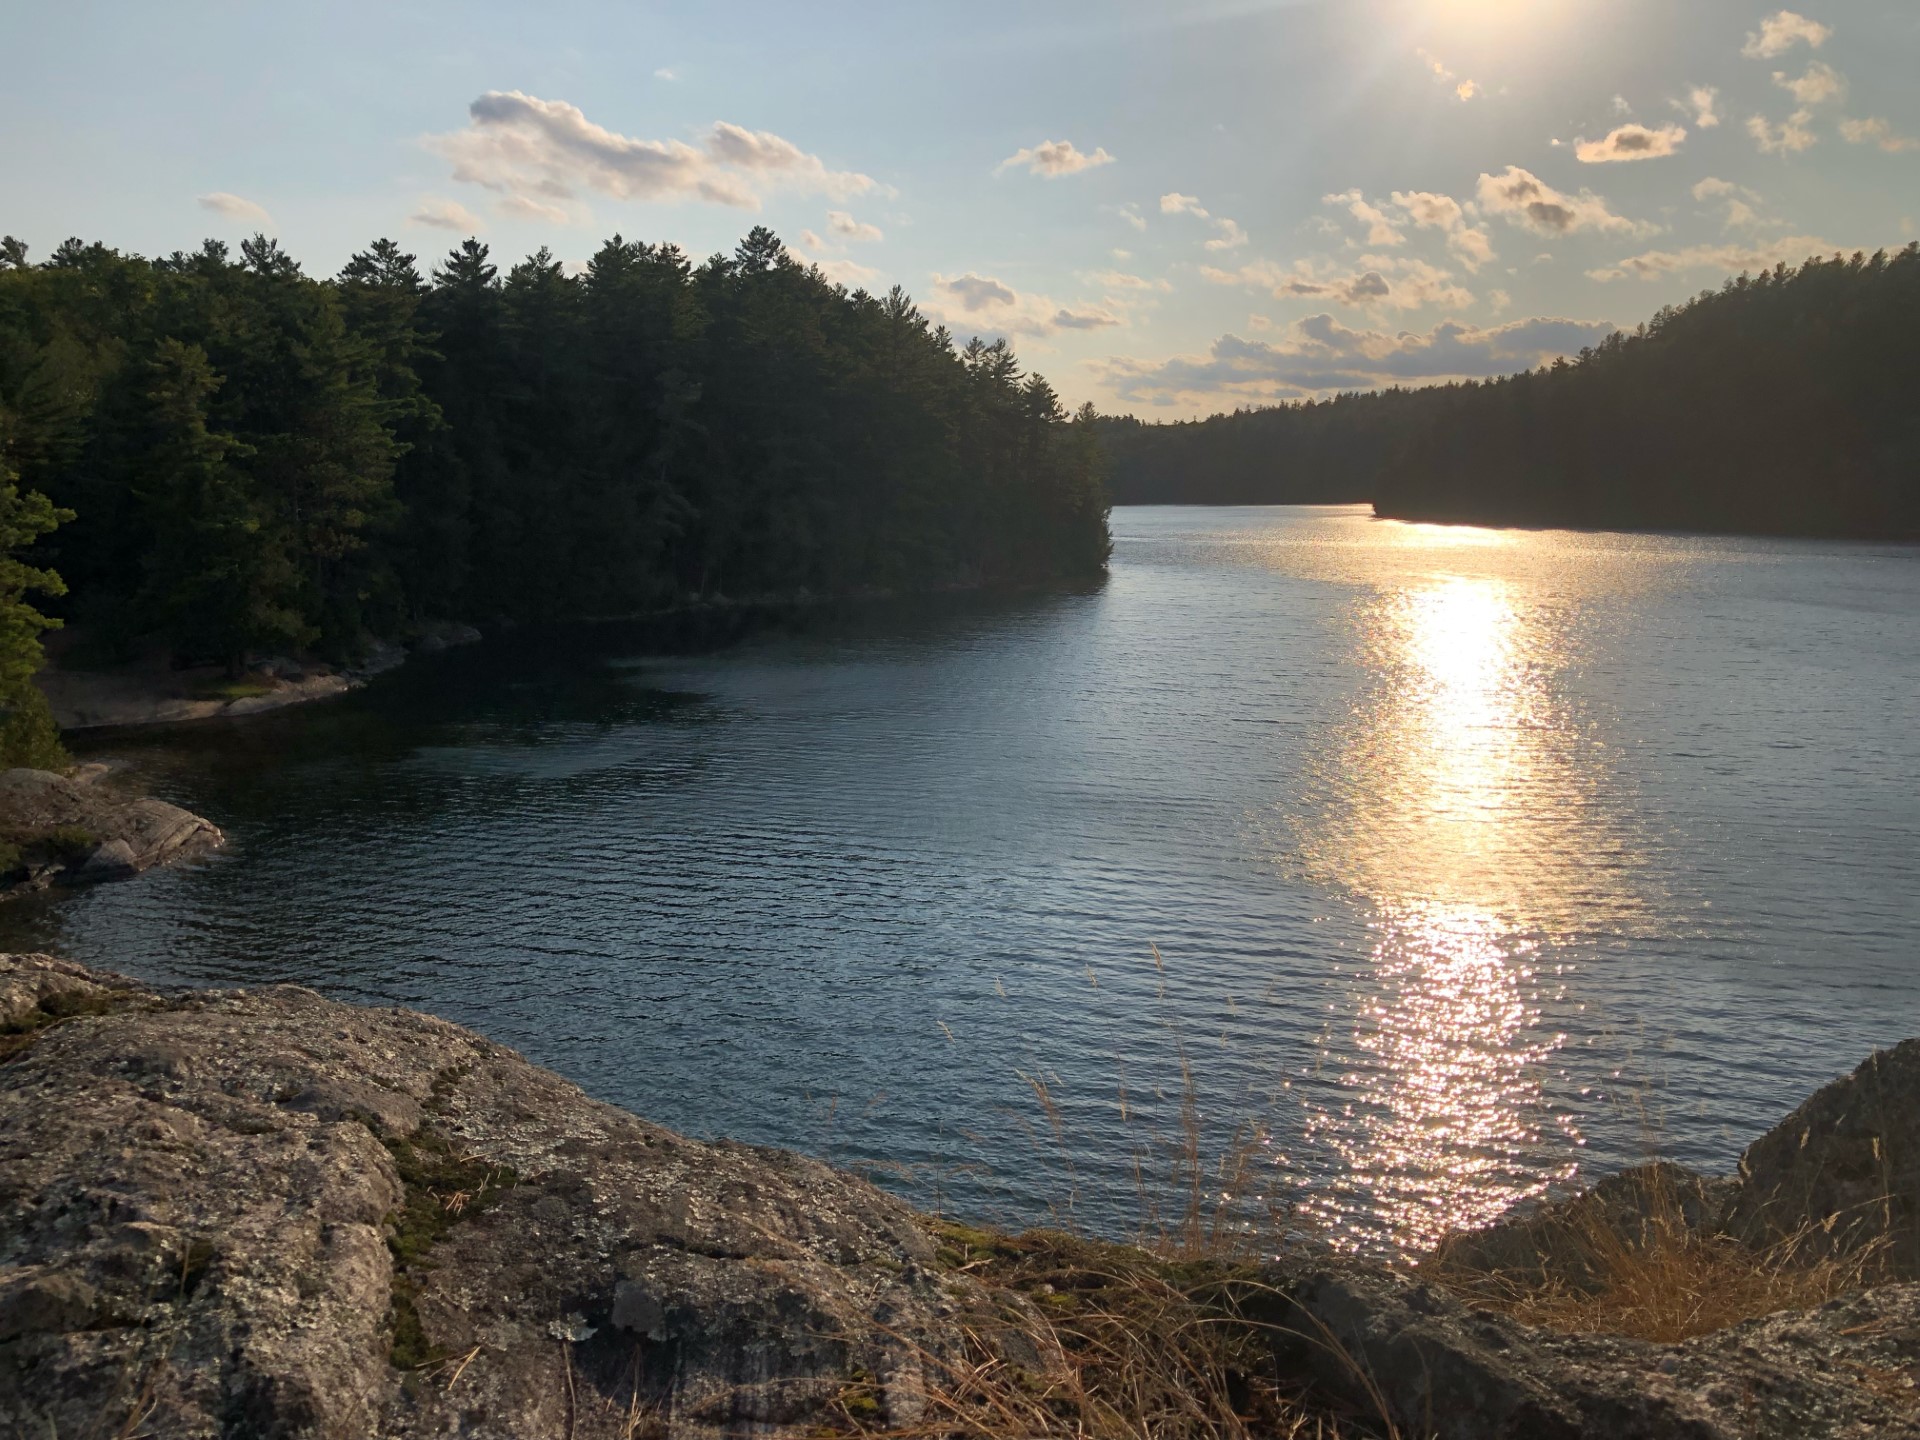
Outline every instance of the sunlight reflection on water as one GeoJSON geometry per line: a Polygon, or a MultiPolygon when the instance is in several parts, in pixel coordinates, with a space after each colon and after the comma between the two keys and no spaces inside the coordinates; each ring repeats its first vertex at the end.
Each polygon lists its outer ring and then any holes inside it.
{"type": "MultiPolygon", "coordinates": [[[[1550,614],[1525,604],[1514,584],[1496,576],[1441,573],[1378,592],[1358,615],[1359,647],[1369,680],[1365,698],[1325,760],[1333,815],[1304,840],[1310,866],[1353,891],[1373,911],[1371,962],[1355,975],[1323,1040],[1323,1065],[1341,1070],[1345,1102],[1309,1110],[1307,1133],[1339,1158],[1306,1207],[1347,1243],[1423,1251],[1451,1230],[1483,1224],[1574,1172],[1573,1160],[1543,1168],[1539,1158],[1543,1125],[1578,1143],[1571,1121],[1546,1104],[1542,1080],[1564,1037],[1544,1031],[1535,956],[1567,907],[1583,855],[1607,849],[1578,800],[1590,779],[1571,718],[1557,710],[1551,677],[1568,659],[1550,614]]],[[[1444,549],[1484,541],[1476,536],[1415,534],[1403,541],[1444,549]]]]}

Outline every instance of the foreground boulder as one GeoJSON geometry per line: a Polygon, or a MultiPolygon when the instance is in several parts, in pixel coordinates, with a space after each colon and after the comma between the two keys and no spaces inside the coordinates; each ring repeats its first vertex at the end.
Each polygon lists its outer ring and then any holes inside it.
{"type": "Polygon", "coordinates": [[[0,898],[63,883],[85,883],[122,878],[215,849],[225,842],[220,829],[201,817],[157,799],[123,792],[112,784],[106,766],[88,764],[67,775],[33,769],[0,770],[0,898]]]}
{"type": "Polygon", "coordinates": [[[0,1013],[15,1051],[0,1081],[0,1434],[275,1437],[620,1436],[648,1433],[642,1419],[682,1436],[800,1425],[855,1385],[874,1415],[902,1425],[919,1416],[927,1364],[956,1348],[974,1287],[938,1276],[931,1244],[907,1207],[862,1182],[786,1153],[688,1141],[604,1104],[471,1032],[421,1014],[340,1006],[298,987],[156,996],[124,980],[43,957],[0,957],[0,1013]]]}

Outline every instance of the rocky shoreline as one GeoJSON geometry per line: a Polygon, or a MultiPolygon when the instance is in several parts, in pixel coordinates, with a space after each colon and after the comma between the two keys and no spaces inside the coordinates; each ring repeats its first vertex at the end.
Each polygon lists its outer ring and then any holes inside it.
{"type": "MultiPolygon", "coordinates": [[[[175,671],[161,653],[141,662],[99,670],[65,668],[52,663],[36,679],[62,732],[179,724],[218,719],[240,719],[339,696],[363,686],[369,679],[404,664],[411,654],[431,654],[482,640],[481,632],[468,624],[440,623],[419,627],[402,643],[378,643],[359,664],[340,669],[314,662],[272,656],[252,665],[241,682],[226,686],[224,673],[210,666],[194,671],[175,671]]],[[[48,652],[56,657],[68,648],[67,637],[57,637],[48,652]]]]}
{"type": "MultiPolygon", "coordinates": [[[[337,1004],[301,987],[166,992],[46,956],[5,956],[0,967],[0,1430],[13,1434],[274,1437],[545,1437],[1003,1433],[953,1400],[954,1377],[992,1375],[1047,1416],[1065,1361],[1054,1319],[1079,1302],[1057,1265],[1016,1284],[989,1262],[1055,1243],[993,1236],[922,1216],[863,1181],[785,1152],[685,1139],[600,1102],[479,1035],[426,1015],[337,1004]]],[[[1810,1227],[1834,1251],[1874,1245],[1883,1282],[1810,1310],[1774,1314],[1675,1345],[1533,1329],[1416,1275],[1322,1253],[1215,1265],[1105,1246],[1080,1274],[1144,1273],[1220,1311],[1259,1351],[1259,1383],[1325,1412],[1334,1434],[1387,1434],[1514,1440],[1807,1440],[1811,1437],[1920,1436],[1920,1268],[1909,1245],[1920,1210],[1920,1042],[1909,1042],[1820,1093],[1750,1150],[1742,1175],[1717,1183],[1688,1224],[1759,1231],[1810,1227]]],[[[1539,1212],[1475,1240],[1487,1269],[1544,1264],[1539,1212]]],[[[1642,1218],[1633,1183],[1616,1182],[1607,1205],[1642,1218]]]]}
{"type": "Polygon", "coordinates": [[[61,885],[86,884],[129,878],[150,869],[208,853],[224,844],[225,837],[214,824],[182,808],[120,788],[107,765],[82,765],[65,775],[33,769],[0,770],[0,900],[61,885]]]}

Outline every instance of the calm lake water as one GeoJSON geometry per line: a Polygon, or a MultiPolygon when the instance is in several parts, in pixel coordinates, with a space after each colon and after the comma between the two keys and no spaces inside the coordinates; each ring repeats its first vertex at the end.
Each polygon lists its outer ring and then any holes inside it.
{"type": "Polygon", "coordinates": [[[863,613],[689,657],[619,626],[516,635],[414,664],[341,703],[233,726],[118,737],[90,748],[134,761],[162,792],[226,826],[232,849],[208,864],[0,915],[0,946],[37,945],[166,981],[305,982],[342,997],[427,1008],[478,1027],[612,1100],[668,1125],[866,1162],[921,1203],[1018,1220],[1073,1206],[1081,1223],[1123,1232],[1137,1223],[1180,1133],[1184,1062],[1208,1155],[1246,1139],[1254,1174],[1356,1244],[1414,1246],[1566,1178],[1639,1160],[1653,1144],[1696,1166],[1730,1167],[1743,1143],[1871,1048],[1920,1031],[1920,550],[1804,542],[1479,531],[1376,523],[1356,509],[1121,509],[1111,581],[1097,593],[863,613]]]}

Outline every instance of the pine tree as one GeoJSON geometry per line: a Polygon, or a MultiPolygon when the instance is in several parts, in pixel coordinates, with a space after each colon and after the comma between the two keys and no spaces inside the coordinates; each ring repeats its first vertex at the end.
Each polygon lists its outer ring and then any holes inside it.
{"type": "Polygon", "coordinates": [[[27,598],[33,591],[58,598],[66,588],[55,572],[26,564],[19,553],[73,517],[71,512],[57,509],[44,495],[30,491],[22,493],[4,459],[5,432],[0,429],[0,767],[60,768],[66,761],[47,703],[34,681],[44,659],[39,636],[60,623],[37,610],[27,598]]]}

